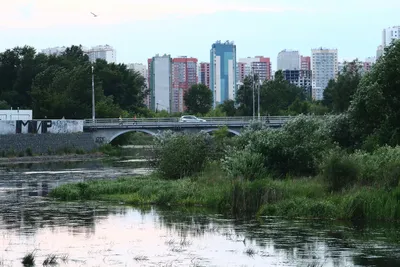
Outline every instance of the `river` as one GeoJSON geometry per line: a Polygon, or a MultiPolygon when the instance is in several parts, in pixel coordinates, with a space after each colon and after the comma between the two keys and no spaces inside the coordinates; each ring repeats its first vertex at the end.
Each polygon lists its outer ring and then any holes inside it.
{"type": "Polygon", "coordinates": [[[21,266],[22,256],[34,251],[36,266],[42,266],[44,260],[50,255],[55,255],[59,266],[316,266],[400,266],[400,227],[396,224],[373,226],[355,226],[348,224],[327,221],[287,220],[276,218],[264,218],[260,220],[238,220],[200,209],[160,209],[156,207],[147,207],[137,208],[124,205],[96,202],[58,202],[45,198],[49,191],[60,184],[103,178],[112,179],[122,176],[133,175],[147,172],[142,163],[128,160],[102,161],[101,160],[67,163],[43,163],[0,166],[0,266],[21,266]]]}

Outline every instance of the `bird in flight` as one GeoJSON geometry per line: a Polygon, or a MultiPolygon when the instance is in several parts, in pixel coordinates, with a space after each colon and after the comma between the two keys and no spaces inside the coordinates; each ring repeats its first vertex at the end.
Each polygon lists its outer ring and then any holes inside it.
{"type": "Polygon", "coordinates": [[[92,12],[89,12],[95,17],[99,16],[97,15],[92,12]]]}

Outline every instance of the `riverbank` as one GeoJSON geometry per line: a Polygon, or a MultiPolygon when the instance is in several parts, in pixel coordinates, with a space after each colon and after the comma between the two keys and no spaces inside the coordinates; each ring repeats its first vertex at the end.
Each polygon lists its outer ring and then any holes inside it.
{"type": "Polygon", "coordinates": [[[0,165],[5,165],[20,164],[22,163],[27,164],[32,163],[55,162],[60,162],[87,161],[101,159],[105,158],[106,156],[105,154],[98,152],[83,154],[76,154],[54,155],[46,155],[15,157],[0,157],[0,165]]]}
{"type": "Polygon", "coordinates": [[[164,206],[180,205],[185,206],[204,206],[225,214],[229,213],[239,217],[250,216],[280,216],[292,218],[318,218],[344,220],[382,221],[394,221],[400,220],[400,206],[399,202],[400,188],[389,192],[371,187],[354,187],[346,191],[331,193],[322,179],[318,177],[275,180],[268,178],[252,181],[230,180],[217,164],[212,164],[202,173],[193,177],[176,180],[163,180],[155,174],[145,176],[129,177],[111,181],[107,180],[63,185],[50,192],[50,196],[62,200],[94,200],[113,201],[136,205],[154,204],[164,206]]]}

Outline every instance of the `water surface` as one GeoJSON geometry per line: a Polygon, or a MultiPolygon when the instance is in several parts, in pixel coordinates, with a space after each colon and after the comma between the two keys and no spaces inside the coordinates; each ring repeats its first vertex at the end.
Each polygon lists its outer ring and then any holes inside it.
{"type": "Polygon", "coordinates": [[[0,166],[0,266],[22,266],[21,258],[28,253],[34,251],[36,256],[36,266],[41,266],[48,254],[55,254],[59,259],[59,266],[400,266],[399,226],[395,224],[374,226],[358,226],[321,221],[294,220],[290,221],[277,218],[266,218],[248,221],[229,218],[209,211],[197,209],[186,210],[177,208],[163,209],[152,207],[135,208],[123,205],[97,202],[58,202],[45,198],[49,191],[56,186],[65,183],[105,178],[110,179],[147,172],[141,161],[130,161],[118,160],[114,162],[93,161],[89,162],[34,164],[23,164],[11,166],[0,166]]]}

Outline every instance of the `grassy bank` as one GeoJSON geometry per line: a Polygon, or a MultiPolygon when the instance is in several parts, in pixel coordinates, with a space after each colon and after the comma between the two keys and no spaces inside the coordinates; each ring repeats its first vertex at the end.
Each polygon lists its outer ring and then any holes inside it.
{"type": "Polygon", "coordinates": [[[329,191],[323,179],[317,177],[313,178],[305,178],[276,180],[267,178],[249,181],[227,179],[226,175],[217,164],[211,164],[201,173],[194,177],[175,180],[168,180],[162,179],[155,174],[144,176],[125,178],[112,181],[94,181],[82,183],[63,185],[51,191],[50,196],[63,200],[100,200],[124,202],[128,204],[141,205],[146,204],[169,205],[200,206],[214,209],[219,212],[232,214],[239,217],[247,215],[272,215],[288,217],[324,218],[348,220],[385,221],[400,220],[400,189],[389,192],[371,187],[354,187],[350,190],[334,193],[329,191]]]}

